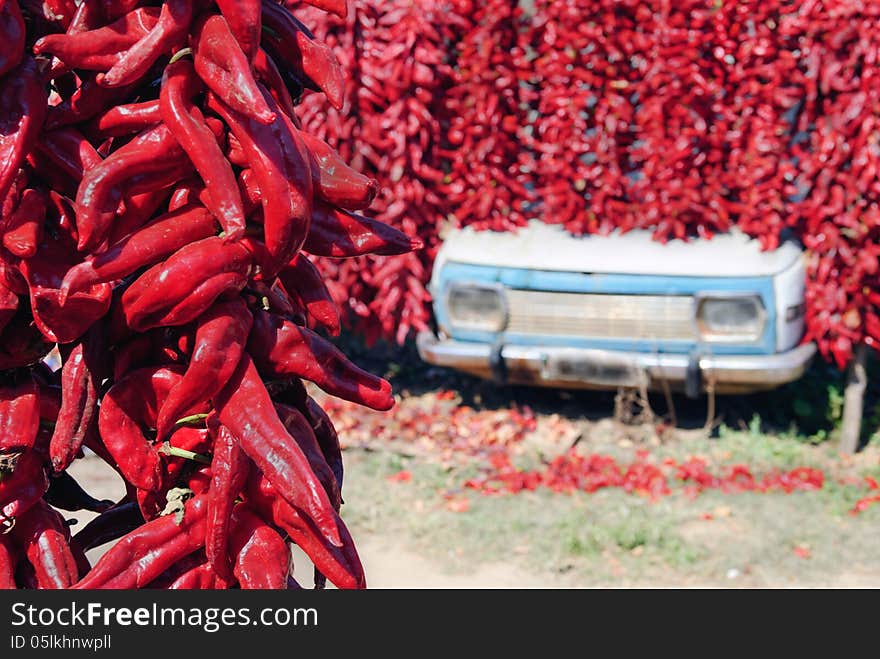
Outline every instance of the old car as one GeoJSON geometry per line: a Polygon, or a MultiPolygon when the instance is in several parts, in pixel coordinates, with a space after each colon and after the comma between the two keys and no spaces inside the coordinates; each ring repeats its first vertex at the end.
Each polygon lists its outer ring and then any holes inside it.
{"type": "Polygon", "coordinates": [[[815,353],[815,344],[803,341],[805,272],[802,247],[786,240],[775,250],[762,251],[758,242],[736,231],[706,239],[674,240],[662,244],[645,231],[574,237],[561,228],[534,221],[517,232],[454,230],[446,237],[436,259],[431,284],[437,330],[418,335],[418,350],[424,361],[508,383],[571,387],[609,388],[669,385],[695,396],[710,386],[716,392],[744,392],[772,388],[799,378],[815,353]]]}

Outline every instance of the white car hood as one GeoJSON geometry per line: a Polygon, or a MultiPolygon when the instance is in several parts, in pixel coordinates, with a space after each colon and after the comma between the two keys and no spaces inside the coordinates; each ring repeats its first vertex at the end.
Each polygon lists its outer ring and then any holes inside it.
{"type": "Polygon", "coordinates": [[[487,266],[574,272],[715,277],[740,277],[771,276],[786,270],[801,257],[802,251],[796,244],[788,241],[773,251],[762,251],[759,242],[738,231],[718,235],[711,239],[672,240],[665,244],[652,240],[652,231],[634,230],[623,234],[616,232],[606,236],[573,236],[560,227],[532,221],[529,226],[514,232],[475,231],[471,229],[451,230],[446,237],[435,264],[435,273],[447,261],[487,266]]]}

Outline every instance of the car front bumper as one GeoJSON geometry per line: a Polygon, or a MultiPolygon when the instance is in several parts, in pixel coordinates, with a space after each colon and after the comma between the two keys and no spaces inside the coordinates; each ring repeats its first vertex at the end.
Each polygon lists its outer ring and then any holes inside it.
{"type": "Polygon", "coordinates": [[[664,382],[676,388],[683,387],[691,396],[711,385],[719,393],[734,393],[769,389],[799,379],[817,351],[813,343],[802,344],[787,352],[767,355],[715,355],[695,352],[691,354],[628,352],[597,349],[510,345],[495,345],[438,338],[431,332],[421,332],[417,338],[418,351],[423,360],[434,365],[448,367],[503,382],[544,386],[597,388],[606,389],[644,384],[650,388],[656,388],[664,382]]]}

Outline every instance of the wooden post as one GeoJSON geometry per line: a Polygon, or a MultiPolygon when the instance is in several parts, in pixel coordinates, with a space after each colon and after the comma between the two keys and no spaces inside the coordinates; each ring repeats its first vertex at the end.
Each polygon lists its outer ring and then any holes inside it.
{"type": "Polygon", "coordinates": [[[861,344],[855,348],[853,359],[848,369],[847,380],[845,391],[843,415],[839,448],[842,453],[852,454],[859,448],[863,413],[865,391],[867,386],[867,373],[866,369],[867,353],[867,345],[861,344]]]}

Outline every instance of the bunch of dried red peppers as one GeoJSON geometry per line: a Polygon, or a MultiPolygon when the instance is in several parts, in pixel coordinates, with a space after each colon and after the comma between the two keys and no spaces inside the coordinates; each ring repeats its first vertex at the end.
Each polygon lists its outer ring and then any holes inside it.
{"type": "MultiPolygon", "coordinates": [[[[325,336],[339,333],[340,314],[312,259],[408,253],[420,244],[395,228],[361,215],[378,193],[378,183],[349,165],[336,150],[302,126],[296,105],[305,90],[322,93],[337,108],[344,103],[346,84],[341,64],[288,7],[272,1],[0,0],[0,239],[0,588],[297,588],[303,576],[291,570],[289,542],[300,546],[315,564],[314,586],[365,587],[364,573],[351,537],[339,515],[343,472],[340,448],[332,422],[303,386],[305,379],[333,395],[380,410],[393,406],[389,383],[356,367],[325,336]],[[114,468],[126,483],[126,496],[118,502],[93,500],[66,471],[87,447],[114,468]],[[74,535],[59,510],[89,510],[100,514],[74,535]],[[92,567],[85,552],[115,542],[92,567]],[[46,358],[57,346],[61,368],[46,358]]],[[[312,0],[306,4],[345,18],[346,0],[312,0]]]]}

